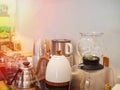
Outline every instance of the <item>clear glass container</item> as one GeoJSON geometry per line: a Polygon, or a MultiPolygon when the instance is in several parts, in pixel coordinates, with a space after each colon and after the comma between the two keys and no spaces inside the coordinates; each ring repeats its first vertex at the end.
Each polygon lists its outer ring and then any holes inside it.
{"type": "Polygon", "coordinates": [[[111,86],[112,87],[113,87],[115,83],[114,72],[112,68],[108,67],[102,68],[104,69],[94,70],[86,70],[80,69],[80,65],[74,65],[72,68],[72,78],[70,86],[70,90],[105,90],[105,86],[106,84],[110,84],[111,86]]]}
{"type": "Polygon", "coordinates": [[[80,57],[81,55],[82,59],[83,57],[92,56],[96,56],[100,58],[101,58],[101,57],[103,54],[103,33],[97,32],[93,32],[89,33],[80,33],[80,38],[78,42],[77,49],[77,51],[80,57]]]}

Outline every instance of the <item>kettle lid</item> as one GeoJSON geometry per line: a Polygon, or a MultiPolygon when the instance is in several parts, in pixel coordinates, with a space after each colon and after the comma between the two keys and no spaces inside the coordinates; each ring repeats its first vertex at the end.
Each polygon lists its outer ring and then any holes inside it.
{"type": "Polygon", "coordinates": [[[61,50],[57,50],[59,51],[56,51],[56,56],[62,56],[61,50]]]}
{"type": "Polygon", "coordinates": [[[24,67],[29,67],[30,62],[26,61],[27,62],[23,62],[24,67]]]}
{"type": "Polygon", "coordinates": [[[31,69],[33,67],[30,66],[30,62],[26,61],[22,63],[23,65],[19,68],[24,69],[31,69]]]}

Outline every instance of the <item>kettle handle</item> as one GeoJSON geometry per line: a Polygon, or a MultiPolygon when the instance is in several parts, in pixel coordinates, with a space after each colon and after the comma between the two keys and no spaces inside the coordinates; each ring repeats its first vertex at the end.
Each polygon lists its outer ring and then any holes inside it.
{"type": "Polygon", "coordinates": [[[72,54],[73,50],[73,47],[71,43],[66,43],[65,46],[65,54],[72,54]]]}
{"type": "Polygon", "coordinates": [[[19,72],[23,72],[22,71],[21,69],[18,69],[15,75],[11,81],[8,80],[7,83],[7,85],[12,85],[12,83],[15,79],[19,72]]]}
{"type": "Polygon", "coordinates": [[[41,56],[39,60],[38,61],[35,73],[35,75],[38,75],[41,69],[41,62],[45,60],[46,62],[46,66],[49,60],[50,59],[46,56],[41,56]]]}

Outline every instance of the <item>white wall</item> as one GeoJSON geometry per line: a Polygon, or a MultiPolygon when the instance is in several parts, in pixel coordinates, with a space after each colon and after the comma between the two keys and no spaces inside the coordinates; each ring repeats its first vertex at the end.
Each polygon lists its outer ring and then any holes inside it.
{"type": "Polygon", "coordinates": [[[118,69],[120,68],[120,39],[119,41],[120,35],[120,0],[18,0],[17,6],[18,12],[17,32],[20,37],[22,44],[24,50],[28,51],[32,51],[33,39],[41,38],[42,39],[48,39],[63,38],[67,38],[72,40],[75,46],[77,42],[79,39],[79,32],[88,32],[95,31],[104,32],[104,45],[106,49],[105,53],[110,57],[110,65],[115,68],[118,69]]]}

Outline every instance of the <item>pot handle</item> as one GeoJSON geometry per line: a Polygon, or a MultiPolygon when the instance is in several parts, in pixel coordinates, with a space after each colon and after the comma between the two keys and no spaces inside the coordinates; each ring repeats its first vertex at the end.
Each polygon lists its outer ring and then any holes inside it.
{"type": "Polygon", "coordinates": [[[11,81],[9,80],[7,81],[7,85],[12,85],[12,83],[15,79],[19,72],[23,72],[22,71],[21,69],[18,69],[15,75],[11,81]]]}
{"type": "Polygon", "coordinates": [[[41,69],[41,63],[44,59],[46,62],[46,66],[49,60],[50,59],[46,56],[41,56],[39,60],[38,61],[35,73],[35,75],[38,75],[41,69]]]}
{"type": "Polygon", "coordinates": [[[73,47],[71,43],[66,43],[65,46],[65,54],[72,54],[73,50],[73,47]]]}

